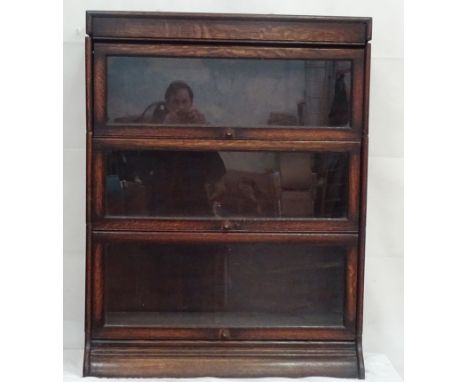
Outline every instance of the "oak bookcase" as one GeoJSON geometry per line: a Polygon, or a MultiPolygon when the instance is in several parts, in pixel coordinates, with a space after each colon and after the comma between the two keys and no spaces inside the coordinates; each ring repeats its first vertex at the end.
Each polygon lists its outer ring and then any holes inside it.
{"type": "Polygon", "coordinates": [[[295,377],[316,375],[365,378],[361,344],[362,328],[366,199],[371,18],[258,15],[87,11],[86,17],[87,201],[86,304],[84,375],[107,377],[189,377],[209,376],[236,377],[282,376],[295,377]]]}

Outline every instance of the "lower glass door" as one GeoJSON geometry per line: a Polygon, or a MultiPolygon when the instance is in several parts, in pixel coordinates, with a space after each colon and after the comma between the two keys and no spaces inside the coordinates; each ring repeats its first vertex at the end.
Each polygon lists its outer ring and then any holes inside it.
{"type": "Polygon", "coordinates": [[[114,245],[110,244],[107,250],[104,266],[105,271],[106,325],[206,327],[220,326],[253,327],[316,326],[334,326],[343,324],[345,285],[345,249],[337,247],[312,248],[308,245],[273,245],[269,244],[207,245],[190,246],[184,245],[114,245]]]}
{"type": "Polygon", "coordinates": [[[100,265],[95,271],[102,276],[101,296],[102,328],[116,334],[115,328],[160,329],[166,328],[227,330],[232,329],[318,328],[345,329],[354,318],[353,302],[348,300],[348,289],[355,285],[355,250],[346,245],[334,244],[320,245],[309,243],[280,242],[226,243],[198,243],[107,242],[103,244],[100,265]]]}

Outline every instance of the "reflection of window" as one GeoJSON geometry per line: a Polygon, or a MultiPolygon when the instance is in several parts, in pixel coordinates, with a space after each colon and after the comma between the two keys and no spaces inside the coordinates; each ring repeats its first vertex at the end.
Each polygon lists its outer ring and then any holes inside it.
{"type": "Polygon", "coordinates": [[[333,153],[327,153],[327,155],[322,155],[317,157],[317,162],[316,167],[319,179],[317,190],[317,203],[315,211],[317,215],[325,217],[342,217],[346,211],[346,200],[348,176],[348,164],[346,158],[343,154],[333,153]]]}
{"type": "Polygon", "coordinates": [[[351,63],[348,61],[305,61],[305,83],[304,102],[301,106],[300,115],[301,124],[313,126],[345,126],[349,125],[350,114],[349,101],[350,75],[351,63]]]}

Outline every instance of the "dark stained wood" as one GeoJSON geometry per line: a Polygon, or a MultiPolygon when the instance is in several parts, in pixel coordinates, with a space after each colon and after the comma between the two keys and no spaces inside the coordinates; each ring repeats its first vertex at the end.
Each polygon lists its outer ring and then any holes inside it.
{"type": "Polygon", "coordinates": [[[88,375],[90,371],[89,368],[90,361],[89,358],[91,346],[91,342],[92,336],[91,337],[92,325],[92,295],[93,291],[92,284],[93,267],[92,262],[92,238],[91,227],[87,224],[86,233],[86,259],[85,300],[85,350],[83,366],[83,375],[88,375]]]}
{"type": "Polygon", "coordinates": [[[85,306],[85,350],[83,366],[83,375],[88,375],[90,371],[89,368],[90,362],[89,358],[91,346],[92,316],[92,295],[93,291],[92,284],[93,267],[92,260],[92,202],[92,194],[93,190],[92,185],[92,132],[93,128],[92,123],[93,116],[92,107],[92,96],[93,92],[92,79],[92,66],[93,62],[92,55],[92,40],[89,36],[85,36],[85,72],[86,94],[86,253],[85,306]]]}
{"type": "Polygon", "coordinates": [[[358,335],[356,342],[357,364],[358,362],[358,378],[361,379],[365,379],[365,370],[363,353],[362,346],[362,337],[358,335]]]}
{"type": "Polygon", "coordinates": [[[92,120],[93,122],[93,126],[98,126],[103,123],[106,119],[106,112],[107,92],[106,79],[107,67],[104,57],[99,58],[98,59],[94,53],[93,68],[93,76],[92,80],[93,92],[93,116],[92,120]]]}
{"type": "Polygon", "coordinates": [[[368,44],[365,49],[365,74],[363,90],[364,90],[364,99],[362,104],[363,110],[363,122],[362,120],[363,131],[362,132],[363,136],[367,136],[369,131],[369,125],[368,127],[369,119],[369,113],[370,91],[370,79],[371,71],[370,73],[371,55],[371,44],[368,44]]]}
{"type": "Polygon", "coordinates": [[[104,377],[200,377],[208,376],[235,377],[253,377],[276,376],[293,377],[324,376],[355,378],[358,374],[356,352],[352,342],[338,342],[334,341],[322,342],[273,342],[245,341],[239,342],[209,341],[169,341],[152,343],[135,341],[120,342],[94,341],[90,357],[89,375],[104,377]]]}
{"type": "Polygon", "coordinates": [[[94,231],[92,235],[95,240],[101,240],[117,242],[126,242],[131,241],[161,243],[250,243],[263,242],[294,243],[303,242],[324,245],[341,245],[352,246],[356,244],[359,236],[355,234],[331,233],[321,234],[323,233],[294,234],[284,233],[280,234],[276,233],[267,234],[263,233],[237,233],[233,232],[227,233],[210,233],[188,232],[136,232],[120,231],[116,232],[112,231],[94,231]]]}
{"type": "Polygon", "coordinates": [[[92,281],[92,291],[93,289],[92,298],[92,321],[93,323],[92,328],[92,332],[94,332],[95,328],[103,325],[104,321],[104,281],[102,276],[103,274],[103,247],[102,243],[94,243],[94,249],[92,253],[93,266],[92,273],[93,276],[92,281]]]}
{"type": "Polygon", "coordinates": [[[94,138],[94,149],[99,150],[137,150],[150,149],[159,150],[164,149],[179,150],[234,151],[257,151],[261,150],[292,151],[296,152],[305,151],[327,151],[340,152],[351,151],[358,152],[360,147],[360,142],[344,141],[286,141],[238,140],[201,140],[163,139],[149,138],[145,139],[139,138],[132,139],[128,138],[94,138]]]}
{"type": "Polygon", "coordinates": [[[92,121],[93,117],[92,100],[92,94],[93,86],[92,82],[93,72],[93,64],[92,41],[89,36],[85,36],[85,80],[87,85],[86,88],[86,129],[88,132],[93,130],[92,121]]]}
{"type": "Polygon", "coordinates": [[[87,226],[90,226],[92,221],[92,208],[93,210],[92,202],[93,198],[92,197],[93,189],[92,178],[93,178],[92,174],[93,168],[92,170],[93,162],[92,158],[93,152],[93,134],[90,130],[86,134],[86,222],[87,226]]]}
{"type": "Polygon", "coordinates": [[[358,263],[358,252],[356,246],[350,249],[348,256],[347,268],[346,277],[346,294],[345,317],[345,326],[351,327],[355,324],[356,320],[357,285],[358,263]]]}
{"type": "MultiPolygon", "coordinates": [[[[109,123],[102,127],[96,127],[94,130],[94,136],[98,138],[165,138],[196,139],[226,139],[224,126],[218,126],[214,125],[206,126],[195,126],[179,125],[170,127],[162,125],[140,124],[117,124],[109,123]]],[[[266,125],[263,127],[242,127],[240,128],[232,127],[233,134],[233,138],[237,140],[291,140],[298,141],[303,140],[307,141],[316,140],[321,141],[336,140],[349,141],[358,141],[361,135],[358,129],[350,128],[342,128],[324,127],[320,128],[298,127],[273,127],[266,125]]]]}
{"type": "Polygon", "coordinates": [[[353,60],[352,94],[351,99],[352,97],[351,111],[352,115],[351,120],[352,126],[356,126],[360,132],[362,129],[362,124],[363,118],[362,111],[363,107],[362,100],[362,95],[364,92],[364,75],[365,71],[364,64],[364,52],[361,51],[358,57],[353,60]]]}
{"type": "Polygon", "coordinates": [[[358,205],[359,207],[360,187],[360,154],[354,151],[351,155],[348,178],[349,182],[349,188],[348,195],[349,193],[348,210],[348,219],[353,223],[357,224],[359,216],[359,212],[358,205]]]}
{"type": "MultiPolygon", "coordinates": [[[[227,219],[234,226],[227,231],[232,232],[285,232],[339,232],[358,233],[358,223],[350,219],[311,219],[307,220],[289,219],[279,219],[275,220],[267,219],[227,219]]],[[[202,231],[225,232],[223,225],[226,219],[191,219],[185,220],[146,218],[138,218],[106,217],[101,220],[95,222],[93,226],[95,231],[118,231],[122,230],[131,231],[202,231]]]]}
{"type": "Polygon", "coordinates": [[[366,233],[367,185],[368,163],[368,137],[364,135],[362,144],[361,179],[361,198],[360,202],[359,253],[359,271],[358,275],[357,312],[356,328],[357,338],[358,359],[360,363],[359,372],[359,379],[365,379],[365,371],[363,363],[362,344],[363,318],[364,290],[365,253],[366,233]]]}
{"type": "Polygon", "coordinates": [[[364,296],[365,251],[366,235],[367,199],[368,160],[368,132],[369,112],[370,78],[371,46],[369,43],[366,48],[366,64],[364,100],[363,105],[364,110],[363,115],[363,132],[361,152],[361,191],[360,196],[359,245],[359,270],[357,282],[358,282],[357,305],[356,333],[357,335],[356,341],[359,366],[359,379],[365,379],[365,372],[362,349],[363,316],[364,296]]]}
{"type": "Polygon", "coordinates": [[[92,170],[93,174],[92,180],[93,194],[93,207],[94,215],[96,218],[104,216],[104,205],[105,183],[105,160],[104,153],[98,150],[94,150],[93,157],[94,166],[92,170]]]}
{"type": "MultiPolygon", "coordinates": [[[[365,378],[362,344],[368,143],[369,84],[370,78],[370,45],[372,22],[370,18],[259,15],[235,15],[144,12],[92,12],[87,12],[87,36],[85,40],[86,84],[87,206],[85,339],[84,376],[115,377],[303,377],[319,375],[332,377],[365,378]],[[344,60],[352,60],[351,124],[349,128],[273,126],[159,125],[110,122],[107,117],[107,57],[124,56],[344,60]],[[344,304],[338,320],[310,321],[308,325],[284,326],[267,323],[259,326],[237,325],[200,326],[162,325],[152,318],[154,306],[160,306],[161,301],[150,302],[149,310],[128,312],[108,311],[106,306],[136,306],[138,293],[111,302],[105,299],[118,293],[119,287],[107,296],[106,272],[125,270],[137,246],[188,246],[192,258],[192,248],[199,246],[206,248],[242,247],[242,255],[256,253],[258,246],[269,244],[278,246],[314,248],[318,246],[327,248],[336,267],[346,278],[337,283],[344,294],[344,304]],[[211,218],[189,219],[106,216],[105,196],[106,180],[106,153],[111,150],[290,151],[346,152],[350,154],[348,177],[348,213],[346,218],[312,219],[281,218],[219,219],[211,218]],[[126,259],[118,258],[119,253],[108,249],[123,246],[131,249],[126,259]]],[[[196,250],[193,256],[197,269],[207,268],[205,274],[221,286],[227,273],[224,257],[215,253],[197,257],[196,250]]],[[[111,278],[114,286],[131,284],[135,276],[111,278]]],[[[151,252],[139,265],[159,266],[151,252]]],[[[180,265],[181,275],[195,263],[180,265]]],[[[312,273],[330,262],[312,265],[312,273]]],[[[161,284],[147,284],[153,298],[153,291],[161,284]]],[[[154,271],[136,273],[150,279],[154,271]]],[[[216,292],[215,299],[209,298],[222,311],[216,292]]],[[[268,278],[266,274],[252,281],[259,282],[268,278]]],[[[277,262],[272,270],[283,271],[277,262]]],[[[246,273],[237,280],[245,280],[251,273],[246,273]]],[[[182,293],[174,290],[174,300],[182,293]]],[[[327,276],[327,283],[336,276],[327,276]]],[[[154,298],[165,295],[157,292],[154,298]]]]}
{"type": "Polygon", "coordinates": [[[303,43],[322,45],[344,44],[353,45],[363,45],[371,36],[371,18],[294,16],[256,15],[240,14],[235,15],[184,13],[165,13],[109,12],[87,11],[86,33],[96,39],[105,38],[121,39],[199,41],[235,41],[240,42],[303,43]]]}
{"type": "MultiPolygon", "coordinates": [[[[152,327],[132,327],[127,325],[125,326],[95,326],[93,329],[93,338],[111,340],[109,339],[146,340],[216,340],[223,339],[219,329],[199,328],[176,328],[166,327],[162,328],[152,327]]],[[[229,328],[230,335],[229,339],[238,340],[263,340],[267,341],[274,340],[282,340],[287,341],[294,340],[298,341],[319,340],[353,340],[355,337],[354,327],[346,328],[343,326],[335,327],[329,326],[326,328],[316,328],[312,327],[305,329],[300,328],[286,329],[274,328],[276,329],[250,328],[229,328]]]]}
{"type": "Polygon", "coordinates": [[[364,48],[355,49],[335,48],[328,48],[316,49],[296,47],[291,48],[287,47],[243,46],[219,45],[214,46],[200,45],[150,44],[101,43],[94,43],[94,51],[97,60],[107,56],[176,57],[196,57],[219,58],[241,58],[264,59],[290,59],[313,60],[364,60],[364,48]]]}

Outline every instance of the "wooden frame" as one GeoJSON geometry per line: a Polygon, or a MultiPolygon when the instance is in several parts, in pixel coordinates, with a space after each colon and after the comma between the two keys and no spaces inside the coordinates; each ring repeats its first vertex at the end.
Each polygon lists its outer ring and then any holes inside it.
{"type": "Polygon", "coordinates": [[[201,41],[218,42],[233,41],[243,43],[258,43],[326,45],[344,45],[355,46],[364,45],[371,39],[372,23],[370,18],[358,17],[288,16],[243,14],[221,14],[150,12],[109,12],[87,11],[86,31],[88,35],[93,35],[96,40],[129,40],[186,41],[197,42],[201,41]]]}
{"type": "Polygon", "coordinates": [[[359,369],[355,343],[347,341],[243,341],[116,341],[93,340],[88,353],[88,361],[85,365],[85,374],[101,377],[154,377],[155,375],[167,377],[202,377],[208,375],[215,375],[221,377],[263,377],[268,376],[281,377],[306,377],[312,375],[324,375],[332,377],[354,378],[364,369],[359,369]]]}
{"type": "Polygon", "coordinates": [[[362,349],[368,138],[371,18],[339,17],[198,14],[143,12],[87,12],[86,63],[86,140],[87,144],[86,187],[86,306],[84,375],[107,377],[256,377],[269,376],[302,377],[316,375],[365,378],[362,349]],[[308,243],[312,245],[344,245],[347,249],[344,326],[269,328],[250,327],[203,328],[108,326],[105,320],[103,263],[104,245],[119,242],[170,243],[308,243]],[[322,59],[352,60],[352,122],[350,128],[223,126],[190,125],[180,126],[136,124],[114,124],[106,122],[106,57],[118,56],[322,59]],[[105,159],[107,150],[133,150],[145,149],[255,151],[333,151],[350,153],[348,217],[344,219],[172,219],[108,217],[105,213],[105,159]]]}

